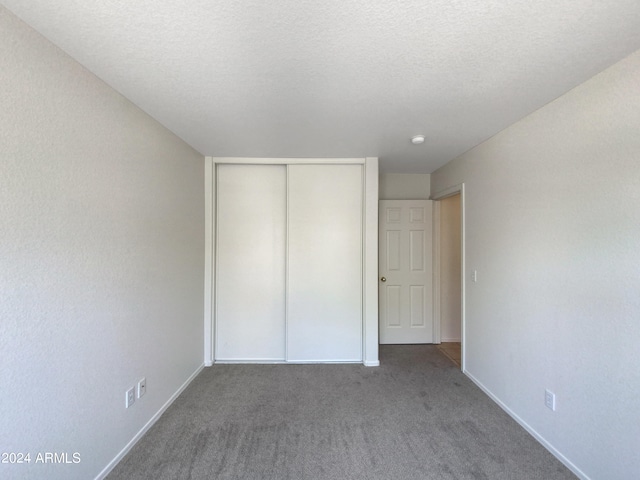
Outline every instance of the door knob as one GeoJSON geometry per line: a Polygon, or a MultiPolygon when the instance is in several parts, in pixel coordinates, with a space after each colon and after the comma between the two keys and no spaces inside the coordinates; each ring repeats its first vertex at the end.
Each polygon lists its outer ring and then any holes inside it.
{"type": "Polygon", "coordinates": [[[384,282],[386,282],[386,277],[381,277],[381,281],[384,282]]]}

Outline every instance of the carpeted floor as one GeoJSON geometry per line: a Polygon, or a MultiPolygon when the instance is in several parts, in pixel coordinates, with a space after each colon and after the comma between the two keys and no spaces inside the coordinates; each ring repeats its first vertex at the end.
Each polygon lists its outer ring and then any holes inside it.
{"type": "Polygon", "coordinates": [[[318,479],[345,480],[471,479],[476,480],[576,479],[574,475],[540,445],[469,380],[434,345],[409,345],[405,346],[380,346],[381,366],[370,368],[358,365],[217,365],[204,370],[110,474],[108,480],[152,479],[157,480],[179,479],[312,480],[318,479]]]}

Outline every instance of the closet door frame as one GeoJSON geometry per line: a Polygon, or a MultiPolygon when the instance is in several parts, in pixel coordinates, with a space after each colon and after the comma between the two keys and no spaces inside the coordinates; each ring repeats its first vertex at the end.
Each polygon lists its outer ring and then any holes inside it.
{"type": "Polygon", "coordinates": [[[368,366],[379,366],[378,347],[378,159],[374,157],[357,158],[263,158],[220,157],[205,157],[205,272],[204,313],[204,364],[209,367],[214,363],[215,305],[216,198],[216,165],[221,164],[293,165],[308,164],[349,164],[362,165],[364,173],[363,211],[362,216],[363,223],[362,300],[362,339],[363,365],[368,366]]]}

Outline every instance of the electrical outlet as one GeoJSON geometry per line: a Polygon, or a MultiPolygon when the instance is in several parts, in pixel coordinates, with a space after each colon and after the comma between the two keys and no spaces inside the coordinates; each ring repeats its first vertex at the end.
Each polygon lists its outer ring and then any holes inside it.
{"type": "Polygon", "coordinates": [[[141,398],[146,392],[146,378],[144,377],[138,381],[137,386],[137,398],[141,398]]]}
{"type": "Polygon", "coordinates": [[[126,391],[125,400],[125,405],[127,409],[135,403],[135,391],[134,387],[132,387],[126,391]]]}
{"type": "Polygon", "coordinates": [[[473,282],[477,282],[477,270],[473,270],[471,276],[471,278],[473,282]]]}
{"type": "Polygon", "coordinates": [[[545,406],[553,411],[557,410],[556,409],[556,397],[554,393],[548,390],[545,390],[545,406]]]}

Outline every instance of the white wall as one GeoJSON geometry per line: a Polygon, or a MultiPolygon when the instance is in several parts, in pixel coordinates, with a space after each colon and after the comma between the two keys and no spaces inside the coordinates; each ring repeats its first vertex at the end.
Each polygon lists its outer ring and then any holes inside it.
{"type": "Polygon", "coordinates": [[[430,174],[380,174],[379,179],[379,198],[386,200],[401,200],[424,199],[428,199],[430,194],[430,174]]]}
{"type": "Polygon", "coordinates": [[[466,366],[469,374],[578,469],[591,479],[640,479],[640,273],[640,55],[639,51],[433,173],[431,179],[434,194],[454,184],[465,183],[467,271],[478,269],[478,283],[466,282],[466,366]],[[545,387],[557,394],[557,412],[547,409],[543,403],[545,387]]]}
{"type": "Polygon", "coordinates": [[[150,118],[0,6],[0,58],[2,85],[0,89],[0,386],[0,443],[2,451],[32,453],[30,465],[0,465],[0,478],[90,479],[96,476],[203,363],[203,300],[204,230],[203,157],[150,118]],[[67,465],[34,463],[38,452],[80,453],[81,463],[67,465]],[[143,376],[147,378],[148,393],[127,411],[124,406],[125,390],[143,376]]]}
{"type": "Polygon", "coordinates": [[[440,303],[441,325],[441,342],[461,342],[461,336],[461,214],[460,195],[454,195],[440,201],[440,303]]]}

